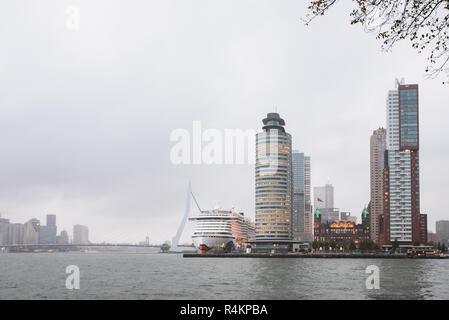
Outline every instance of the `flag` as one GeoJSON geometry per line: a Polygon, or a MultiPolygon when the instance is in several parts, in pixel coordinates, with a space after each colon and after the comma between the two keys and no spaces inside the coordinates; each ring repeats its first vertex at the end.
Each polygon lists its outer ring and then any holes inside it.
{"type": "Polygon", "coordinates": [[[320,202],[325,202],[319,198],[317,198],[317,201],[320,202]]]}

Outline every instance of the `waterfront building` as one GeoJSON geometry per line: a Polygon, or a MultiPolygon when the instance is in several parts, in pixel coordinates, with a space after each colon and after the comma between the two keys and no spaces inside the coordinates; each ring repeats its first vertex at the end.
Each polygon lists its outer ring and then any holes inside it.
{"type": "Polygon", "coordinates": [[[46,222],[47,226],[55,227],[56,229],[56,215],[52,214],[47,214],[46,218],[46,222]]]}
{"type": "Polygon", "coordinates": [[[396,90],[389,91],[387,99],[387,134],[386,138],[387,148],[383,172],[383,189],[384,203],[383,212],[379,220],[379,242],[385,246],[397,240],[401,244],[410,244],[420,242],[424,243],[423,234],[427,235],[427,231],[422,231],[428,227],[421,224],[425,221],[420,212],[419,150],[419,107],[418,84],[404,84],[398,82],[396,90]]]}
{"type": "Polygon", "coordinates": [[[24,224],[23,235],[23,243],[26,244],[30,245],[34,245],[39,243],[39,238],[40,222],[38,219],[34,218],[24,224]]]}
{"type": "Polygon", "coordinates": [[[369,214],[366,208],[362,212],[362,223],[358,224],[352,221],[344,220],[322,221],[321,216],[320,209],[315,209],[314,236],[314,240],[318,242],[334,242],[336,246],[348,249],[350,244],[353,243],[357,244],[361,241],[365,241],[370,239],[369,220],[369,214]]]}
{"type": "Polygon", "coordinates": [[[9,219],[0,218],[0,245],[16,245],[24,243],[24,224],[16,223],[10,223],[9,219]]]}
{"type": "Polygon", "coordinates": [[[311,156],[304,156],[304,191],[305,209],[304,224],[304,228],[303,241],[313,241],[313,211],[311,199],[311,156]]]}
{"type": "Polygon", "coordinates": [[[447,220],[441,220],[436,222],[436,233],[437,241],[440,243],[444,243],[447,247],[449,240],[449,221],[447,220]]]}
{"type": "Polygon", "coordinates": [[[301,240],[303,237],[305,229],[305,197],[304,193],[305,181],[304,175],[305,163],[304,164],[305,159],[304,154],[294,150],[292,154],[293,185],[293,195],[292,234],[294,240],[301,240]]]}
{"type": "Polygon", "coordinates": [[[57,231],[56,222],[56,215],[52,215],[50,214],[46,216],[46,225],[42,225],[40,226],[39,235],[39,243],[42,244],[55,244],[56,242],[57,231]]]}
{"type": "Polygon", "coordinates": [[[2,218],[0,216],[0,246],[3,245],[7,245],[8,243],[8,232],[9,224],[10,224],[8,219],[2,218]]]}
{"type": "Polygon", "coordinates": [[[8,229],[7,244],[12,245],[14,245],[23,244],[24,240],[24,225],[19,223],[10,223],[8,229]]]}
{"type": "Polygon", "coordinates": [[[256,247],[272,247],[276,249],[288,247],[292,239],[292,208],[293,188],[292,165],[292,139],[290,134],[284,130],[285,122],[277,113],[269,113],[263,121],[263,132],[257,133],[256,138],[255,192],[255,207],[256,247]]]}
{"type": "Polygon", "coordinates": [[[385,162],[386,140],[386,136],[387,132],[384,128],[380,128],[374,131],[370,139],[370,196],[371,200],[370,205],[370,232],[371,240],[377,243],[379,242],[379,220],[383,213],[384,202],[383,204],[384,197],[383,182],[383,171],[385,162]]]}
{"type": "Polygon", "coordinates": [[[62,230],[59,236],[57,236],[56,241],[56,243],[61,244],[69,244],[69,239],[68,232],[66,230],[62,230]]]}
{"type": "Polygon", "coordinates": [[[75,225],[73,228],[73,244],[89,244],[89,236],[88,227],[81,225],[75,225]]]}

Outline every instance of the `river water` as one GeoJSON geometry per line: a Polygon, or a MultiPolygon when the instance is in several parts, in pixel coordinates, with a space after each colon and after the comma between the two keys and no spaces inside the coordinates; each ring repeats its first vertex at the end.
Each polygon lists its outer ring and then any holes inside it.
{"type": "Polygon", "coordinates": [[[449,299],[449,260],[383,259],[331,259],[233,258],[184,258],[178,254],[138,253],[92,253],[70,252],[68,253],[14,253],[0,254],[0,299],[449,299]],[[68,290],[66,286],[66,268],[70,265],[77,265],[80,271],[80,289],[68,290]],[[379,267],[379,289],[367,289],[366,280],[369,275],[365,271],[370,264],[379,267]]]}

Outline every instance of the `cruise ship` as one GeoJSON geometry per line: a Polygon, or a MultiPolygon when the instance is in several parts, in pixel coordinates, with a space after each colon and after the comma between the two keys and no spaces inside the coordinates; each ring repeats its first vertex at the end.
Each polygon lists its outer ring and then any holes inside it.
{"type": "Polygon", "coordinates": [[[253,240],[255,233],[254,224],[241,213],[236,212],[233,210],[228,211],[217,208],[211,210],[202,211],[198,216],[189,218],[190,222],[195,220],[196,224],[192,238],[196,248],[202,253],[206,253],[210,250],[217,252],[218,251],[230,251],[244,247],[247,241],[253,240]]]}

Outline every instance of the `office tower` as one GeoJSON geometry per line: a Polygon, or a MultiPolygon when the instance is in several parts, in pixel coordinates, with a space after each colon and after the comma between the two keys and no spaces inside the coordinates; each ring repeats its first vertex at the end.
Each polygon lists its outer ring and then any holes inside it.
{"type": "Polygon", "coordinates": [[[314,187],[314,206],[315,210],[318,209],[321,216],[321,222],[325,222],[330,221],[339,220],[340,216],[339,209],[334,208],[334,188],[331,184],[327,184],[323,186],[314,187]]]}
{"type": "Polygon", "coordinates": [[[406,244],[412,244],[418,242],[425,242],[421,235],[423,234],[421,223],[423,220],[420,214],[419,146],[419,113],[418,84],[407,85],[397,82],[397,89],[389,91],[387,101],[387,150],[385,158],[383,178],[384,198],[384,211],[379,222],[380,240],[381,244],[389,244],[396,241],[406,244]]]}
{"type": "Polygon", "coordinates": [[[256,195],[255,200],[256,214],[255,212],[256,241],[266,241],[291,240],[292,236],[291,228],[292,210],[293,183],[292,174],[292,157],[291,148],[292,142],[291,135],[285,132],[285,122],[280,117],[278,113],[269,113],[263,121],[263,132],[257,133],[256,140],[255,191],[256,195]]]}
{"type": "Polygon", "coordinates": [[[0,245],[15,245],[24,243],[24,224],[16,223],[10,223],[8,219],[0,218],[0,245]]]}
{"type": "Polygon", "coordinates": [[[436,222],[436,236],[437,240],[439,243],[443,243],[447,246],[448,245],[449,237],[449,221],[447,220],[441,220],[436,222]]]}
{"type": "Polygon", "coordinates": [[[24,224],[23,237],[23,243],[26,244],[38,244],[39,240],[40,222],[38,219],[34,218],[24,224]]]}
{"type": "Polygon", "coordinates": [[[305,180],[304,176],[305,162],[304,153],[300,153],[297,151],[293,151],[292,156],[293,184],[293,207],[292,226],[292,230],[293,240],[297,241],[302,240],[304,234],[305,228],[304,221],[305,223],[305,198],[304,194],[305,180]]]}
{"type": "Polygon", "coordinates": [[[39,231],[39,244],[51,244],[55,243],[56,234],[53,232],[53,228],[46,225],[41,225],[39,231]]]}
{"type": "Polygon", "coordinates": [[[49,213],[46,217],[46,222],[47,226],[55,227],[56,229],[56,215],[50,214],[49,213]]]}
{"type": "Polygon", "coordinates": [[[23,244],[24,238],[24,225],[19,223],[13,223],[9,225],[8,232],[8,239],[7,241],[9,245],[12,245],[23,244]]]}
{"type": "Polygon", "coordinates": [[[57,231],[56,222],[56,215],[47,215],[46,218],[47,220],[46,225],[42,225],[40,226],[39,235],[39,243],[42,244],[55,244],[56,242],[57,231]]]}
{"type": "Polygon", "coordinates": [[[88,227],[81,225],[75,225],[73,228],[73,244],[89,244],[88,227]]]}
{"type": "Polygon", "coordinates": [[[10,223],[8,219],[2,218],[0,216],[0,245],[8,245],[8,231],[9,225],[10,223]]]}
{"type": "Polygon", "coordinates": [[[322,209],[326,209],[334,208],[334,188],[331,184],[327,184],[324,186],[314,187],[314,208],[322,209]]]}
{"type": "Polygon", "coordinates": [[[55,241],[59,244],[68,244],[69,242],[69,237],[67,231],[63,230],[62,230],[60,234],[57,238],[57,241],[55,241]]]}
{"type": "Polygon", "coordinates": [[[372,241],[379,243],[379,220],[383,213],[383,196],[384,198],[383,189],[383,172],[385,160],[386,142],[386,131],[384,128],[380,128],[374,131],[370,139],[370,196],[371,200],[370,205],[370,236],[372,241]]]}
{"type": "Polygon", "coordinates": [[[304,156],[304,193],[305,207],[304,226],[304,230],[303,241],[313,241],[313,213],[311,201],[311,156],[304,156]]]}

